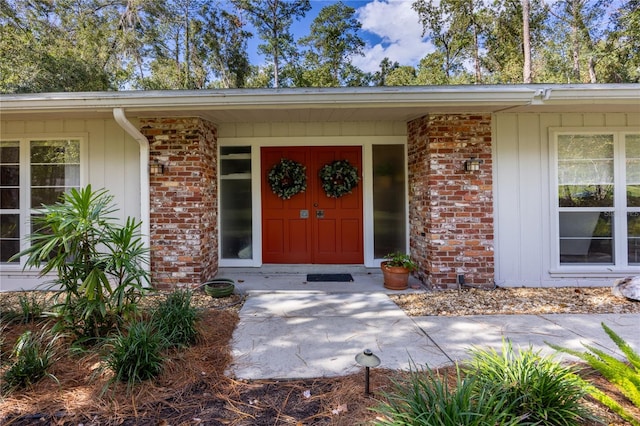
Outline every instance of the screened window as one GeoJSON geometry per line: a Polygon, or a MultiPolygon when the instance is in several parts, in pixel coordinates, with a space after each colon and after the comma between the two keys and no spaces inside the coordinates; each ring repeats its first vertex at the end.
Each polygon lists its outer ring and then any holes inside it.
{"type": "Polygon", "coordinates": [[[609,269],[620,268],[630,265],[640,265],[640,135],[621,132],[576,133],[556,133],[557,206],[558,234],[558,261],[560,265],[608,265],[609,269]]]}
{"type": "Polygon", "coordinates": [[[27,225],[29,217],[35,213],[43,205],[55,203],[62,193],[72,188],[80,188],[80,139],[34,139],[28,140],[0,141],[0,264],[19,264],[19,259],[11,258],[20,251],[21,242],[30,230],[27,225]]]}

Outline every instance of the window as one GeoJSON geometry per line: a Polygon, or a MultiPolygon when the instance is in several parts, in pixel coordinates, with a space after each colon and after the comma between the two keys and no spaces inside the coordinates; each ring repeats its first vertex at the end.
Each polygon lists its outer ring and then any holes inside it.
{"type": "Polygon", "coordinates": [[[397,251],[406,252],[406,208],[405,185],[405,157],[403,145],[373,145],[373,193],[374,237],[374,258],[383,258],[389,253],[397,251]]]}
{"type": "Polygon", "coordinates": [[[80,188],[80,139],[24,139],[16,140],[0,141],[0,264],[20,264],[19,260],[11,258],[20,251],[20,245],[30,230],[27,225],[28,220],[42,205],[55,203],[62,193],[74,187],[80,188]]]}
{"type": "Polygon", "coordinates": [[[246,146],[220,147],[220,180],[221,216],[221,251],[223,259],[253,259],[253,253],[252,228],[253,224],[252,213],[251,146],[246,146]]]}
{"type": "Polygon", "coordinates": [[[561,266],[600,266],[612,270],[640,265],[640,133],[604,132],[556,132],[554,139],[555,143],[557,180],[556,185],[557,236],[558,241],[557,263],[561,266]]]}

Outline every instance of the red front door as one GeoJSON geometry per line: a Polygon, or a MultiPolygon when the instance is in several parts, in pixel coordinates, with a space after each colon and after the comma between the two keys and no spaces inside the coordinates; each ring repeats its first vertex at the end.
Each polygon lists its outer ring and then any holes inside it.
{"type": "Polygon", "coordinates": [[[270,147],[261,149],[262,202],[262,253],[263,263],[363,264],[362,187],[362,180],[358,183],[351,193],[338,198],[328,197],[322,187],[318,172],[322,167],[336,160],[348,160],[350,164],[356,167],[361,178],[362,168],[361,147],[270,147]],[[284,158],[298,162],[306,167],[307,190],[284,200],[274,194],[267,179],[268,171],[284,158]]]}

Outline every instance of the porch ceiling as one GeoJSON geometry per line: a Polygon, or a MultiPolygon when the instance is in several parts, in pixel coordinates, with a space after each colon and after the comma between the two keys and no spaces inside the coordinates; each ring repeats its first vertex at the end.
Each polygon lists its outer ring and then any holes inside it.
{"type": "Polygon", "coordinates": [[[640,112],[640,84],[623,85],[547,85],[394,87],[314,89],[285,89],[170,91],[147,91],[5,95],[0,97],[0,118],[7,119],[110,118],[114,108],[123,108],[129,118],[169,116],[199,116],[215,123],[248,122],[325,122],[348,121],[407,121],[432,113],[557,112],[640,112]]]}

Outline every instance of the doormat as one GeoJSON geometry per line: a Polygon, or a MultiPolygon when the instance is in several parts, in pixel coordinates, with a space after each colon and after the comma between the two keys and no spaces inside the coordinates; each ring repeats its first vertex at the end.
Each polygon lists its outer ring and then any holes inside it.
{"type": "Polygon", "coordinates": [[[354,282],[353,278],[351,274],[307,274],[307,281],[310,282],[354,282]]]}

